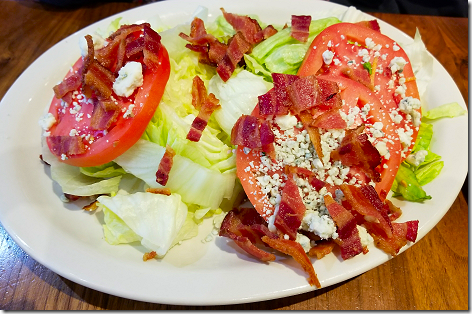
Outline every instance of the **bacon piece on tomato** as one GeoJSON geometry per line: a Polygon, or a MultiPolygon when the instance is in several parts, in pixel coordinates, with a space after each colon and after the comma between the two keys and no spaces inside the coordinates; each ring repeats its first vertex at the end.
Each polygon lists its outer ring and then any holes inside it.
{"type": "Polygon", "coordinates": [[[339,204],[327,193],[324,197],[324,201],[327,209],[337,227],[337,232],[339,236],[335,241],[339,246],[341,250],[341,257],[345,260],[355,256],[363,252],[363,249],[357,227],[357,222],[354,216],[349,211],[339,204]]]}
{"type": "Polygon", "coordinates": [[[341,116],[339,109],[331,109],[329,110],[323,111],[321,114],[316,117],[312,123],[312,126],[319,128],[326,129],[344,129],[348,126],[346,122],[341,116]]]}
{"type": "Polygon", "coordinates": [[[301,224],[306,208],[301,197],[298,187],[292,176],[289,176],[281,193],[281,199],[277,213],[275,217],[274,224],[280,231],[289,236],[291,240],[295,240],[297,235],[297,231],[301,224]]]}
{"type": "Polygon", "coordinates": [[[168,145],[167,144],[165,152],[159,164],[158,169],[156,173],[156,182],[163,186],[165,186],[167,183],[169,176],[169,174],[173,165],[173,159],[176,154],[174,150],[168,145]]]}
{"type": "Polygon", "coordinates": [[[49,136],[50,149],[52,153],[53,153],[57,156],[62,156],[79,155],[85,153],[85,147],[82,140],[79,136],[49,136]]]}
{"type": "Polygon", "coordinates": [[[309,29],[311,21],[311,16],[296,15],[292,15],[291,20],[291,27],[292,25],[291,33],[291,37],[301,42],[305,42],[308,40],[309,34],[309,29]]]}
{"type": "Polygon", "coordinates": [[[53,87],[54,92],[55,96],[59,99],[64,97],[66,94],[75,90],[79,87],[80,87],[82,79],[82,76],[80,72],[73,74],[65,79],[60,83],[53,87]]]}
{"type": "Polygon", "coordinates": [[[309,258],[305,252],[302,246],[297,242],[291,240],[281,239],[273,239],[263,235],[262,240],[274,249],[291,256],[301,265],[305,272],[309,275],[308,280],[309,284],[318,288],[321,288],[321,285],[311,262],[309,258]]]}
{"type": "Polygon", "coordinates": [[[354,24],[356,24],[369,28],[376,31],[381,32],[380,27],[377,20],[373,19],[375,20],[364,21],[361,21],[354,24]]]}
{"type": "Polygon", "coordinates": [[[331,158],[334,160],[340,160],[345,166],[356,166],[361,168],[367,175],[370,179],[376,182],[380,182],[380,175],[376,169],[377,166],[381,164],[381,157],[379,152],[372,144],[365,133],[362,133],[363,127],[360,127],[354,130],[346,130],[346,134],[341,142],[340,146],[335,150],[331,152],[331,158]]]}
{"type": "Polygon", "coordinates": [[[236,145],[253,149],[254,148],[259,148],[273,143],[275,137],[267,121],[263,121],[255,116],[249,115],[242,115],[236,122],[232,129],[231,136],[231,144],[236,145]]]}

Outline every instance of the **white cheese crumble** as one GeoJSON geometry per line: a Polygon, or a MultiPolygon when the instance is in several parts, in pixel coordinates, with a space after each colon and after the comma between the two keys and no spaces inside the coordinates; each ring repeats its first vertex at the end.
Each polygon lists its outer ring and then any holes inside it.
{"type": "Polygon", "coordinates": [[[334,53],[331,51],[327,50],[322,53],[322,56],[324,63],[328,65],[331,64],[332,61],[334,57],[334,53]]]}
{"type": "Polygon", "coordinates": [[[302,247],[307,254],[311,248],[310,240],[307,236],[297,233],[296,242],[298,242],[302,247]]]}
{"type": "Polygon", "coordinates": [[[53,114],[48,112],[38,121],[39,125],[41,126],[44,131],[47,131],[57,122],[53,114]]]}
{"type": "Polygon", "coordinates": [[[119,96],[128,97],[133,93],[136,88],[142,86],[143,82],[143,78],[142,67],[141,63],[132,61],[133,62],[129,62],[118,71],[118,76],[113,84],[113,89],[115,93],[119,96]]]}
{"type": "Polygon", "coordinates": [[[361,242],[362,247],[366,247],[374,243],[374,239],[373,238],[367,231],[365,227],[358,225],[357,226],[361,242]]]}
{"type": "Polygon", "coordinates": [[[288,114],[287,115],[277,116],[275,119],[276,124],[280,127],[281,130],[287,130],[291,129],[297,125],[298,121],[296,117],[297,116],[295,116],[288,114]]]}
{"type": "Polygon", "coordinates": [[[428,154],[428,151],[424,150],[420,150],[416,152],[409,155],[406,159],[407,162],[417,167],[424,162],[425,158],[428,154]]]}
{"type": "Polygon", "coordinates": [[[389,66],[391,69],[392,73],[401,72],[403,71],[404,67],[407,63],[407,61],[402,57],[394,57],[390,62],[389,66]]]}
{"type": "Polygon", "coordinates": [[[399,104],[399,110],[407,115],[408,118],[412,120],[415,126],[419,126],[421,122],[421,118],[419,113],[416,110],[420,108],[421,104],[420,100],[410,96],[402,99],[399,104]]]}
{"type": "Polygon", "coordinates": [[[323,239],[327,239],[331,238],[335,239],[339,236],[336,231],[336,227],[334,222],[330,216],[321,214],[317,211],[311,210],[306,210],[305,214],[302,221],[301,228],[306,231],[312,232],[319,236],[319,237],[323,239]]]}

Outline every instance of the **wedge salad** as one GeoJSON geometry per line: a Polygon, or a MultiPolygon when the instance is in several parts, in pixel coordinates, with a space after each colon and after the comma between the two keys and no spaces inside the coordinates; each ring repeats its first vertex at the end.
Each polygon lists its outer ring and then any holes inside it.
{"type": "Polygon", "coordinates": [[[284,25],[268,24],[250,13],[225,12],[209,22],[206,8],[199,6],[190,22],[170,27],[153,27],[152,23],[126,23],[117,18],[108,28],[85,36],[76,48],[81,55],[62,81],[54,87],[54,97],[46,113],[39,122],[43,129],[41,159],[51,167],[51,177],[62,189],[64,202],[85,200],[84,210],[103,214],[104,239],[112,245],[140,242],[146,251],[142,259],[163,258],[172,247],[196,236],[202,220],[213,219],[218,234],[233,241],[249,255],[264,262],[274,261],[279,253],[292,256],[307,274],[310,285],[321,287],[311,260],[323,258],[327,254],[339,254],[343,260],[367,253],[373,245],[393,257],[407,244],[416,240],[418,220],[397,223],[402,211],[389,200],[396,196],[412,202],[427,202],[431,198],[422,187],[438,176],[443,166],[440,156],[429,150],[434,128],[430,120],[463,114],[464,110],[455,102],[426,112],[422,98],[432,74],[432,60],[417,32],[413,44],[403,45],[385,36],[376,20],[365,20],[363,13],[352,7],[340,15],[319,17],[292,15],[284,25]]]}

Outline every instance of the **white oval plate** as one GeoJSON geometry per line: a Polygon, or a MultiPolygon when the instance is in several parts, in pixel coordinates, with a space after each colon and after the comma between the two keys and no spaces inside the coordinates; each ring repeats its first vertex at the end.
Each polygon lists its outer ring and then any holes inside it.
{"type": "MultiPolygon", "coordinates": [[[[346,7],[323,1],[307,0],[288,1],[276,0],[175,0],[155,3],[118,14],[94,24],[61,41],[36,60],[16,81],[0,103],[0,220],[6,230],[24,251],[40,263],[67,279],[103,292],[131,299],[150,302],[181,305],[213,305],[252,302],[289,296],[314,290],[307,282],[305,273],[293,259],[280,256],[275,263],[266,264],[254,260],[225,238],[216,237],[209,244],[201,241],[211,233],[212,221],[207,221],[201,228],[198,237],[172,249],[163,260],[142,261],[143,247],[129,245],[111,246],[104,241],[99,217],[82,211],[78,205],[62,203],[59,197],[61,190],[50,178],[49,169],[39,161],[41,130],[37,122],[53,97],[52,87],[59,82],[80,54],[78,43],[79,38],[100,28],[105,30],[110,22],[119,16],[129,23],[153,19],[159,14],[162,23],[172,26],[189,21],[198,4],[209,8],[209,20],[219,14],[222,6],[229,12],[241,14],[257,14],[263,22],[282,24],[289,22],[292,14],[305,15],[310,14],[316,19],[325,11],[344,12],[346,7]]],[[[467,174],[468,148],[468,122],[467,115],[452,119],[444,119],[434,123],[435,138],[431,149],[443,157],[445,165],[440,176],[425,188],[433,198],[423,204],[399,202],[403,210],[402,221],[419,219],[418,241],[433,228],[445,214],[457,196],[467,174]]],[[[338,283],[365,272],[387,261],[389,257],[372,246],[369,253],[344,261],[332,254],[313,263],[323,288],[338,283]]],[[[453,80],[436,60],[434,76],[426,98],[430,108],[454,101],[466,108],[464,101],[453,80]]],[[[412,42],[410,37],[380,20],[382,31],[399,42],[412,42]]]]}

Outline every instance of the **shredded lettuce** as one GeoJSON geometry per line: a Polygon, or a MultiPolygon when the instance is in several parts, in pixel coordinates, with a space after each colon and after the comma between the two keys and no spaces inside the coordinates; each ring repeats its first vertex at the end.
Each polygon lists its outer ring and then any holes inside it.
{"type": "Polygon", "coordinates": [[[467,110],[463,109],[457,102],[453,102],[453,103],[444,104],[436,108],[434,108],[426,112],[423,116],[425,118],[431,120],[447,117],[451,118],[459,116],[467,113],[467,110]]]}

